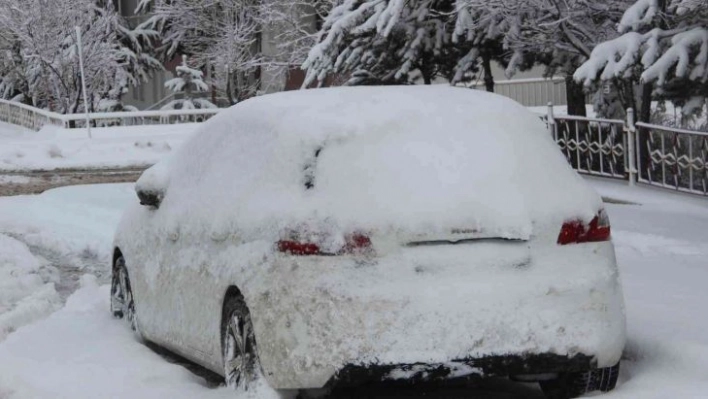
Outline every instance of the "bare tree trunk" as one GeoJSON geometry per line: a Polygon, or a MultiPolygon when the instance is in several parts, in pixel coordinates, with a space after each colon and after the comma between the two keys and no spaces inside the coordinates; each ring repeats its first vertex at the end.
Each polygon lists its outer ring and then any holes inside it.
{"type": "Polygon", "coordinates": [[[484,80],[486,91],[493,93],[495,84],[494,79],[492,74],[491,63],[491,55],[486,51],[482,51],[482,64],[484,72],[484,80]]]}
{"type": "Polygon", "coordinates": [[[217,104],[216,95],[217,95],[216,91],[217,91],[215,82],[216,80],[216,75],[214,66],[212,65],[210,69],[211,71],[211,75],[210,77],[212,81],[211,88],[212,104],[217,104]]]}
{"type": "MultiPolygon", "coordinates": [[[[640,128],[638,131],[638,160],[641,170],[638,171],[640,177],[647,178],[648,168],[651,162],[649,147],[650,134],[648,129],[640,128]]],[[[639,104],[638,121],[649,123],[651,122],[651,105],[653,86],[651,83],[646,83],[641,86],[641,99],[639,104]]]]}
{"type": "Polygon", "coordinates": [[[574,80],[572,74],[567,74],[565,78],[566,88],[567,111],[568,115],[587,116],[585,100],[586,98],[585,93],[583,89],[583,85],[574,80]]]}
{"type": "Polygon", "coordinates": [[[227,90],[226,88],[228,99],[230,105],[235,105],[238,101],[234,93],[234,73],[229,70],[227,78],[227,90]]]}

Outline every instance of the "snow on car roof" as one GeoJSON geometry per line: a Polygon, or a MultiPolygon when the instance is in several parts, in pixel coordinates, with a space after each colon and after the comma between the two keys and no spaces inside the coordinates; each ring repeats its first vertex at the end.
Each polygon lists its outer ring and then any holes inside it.
{"type": "Polygon", "coordinates": [[[354,87],[308,90],[273,94],[250,99],[216,115],[169,160],[169,167],[159,166],[140,179],[139,188],[157,182],[169,186],[163,205],[165,212],[192,216],[208,223],[224,224],[224,228],[261,229],[268,225],[276,230],[295,223],[319,221],[343,229],[393,227],[397,229],[426,230],[458,228],[489,230],[505,237],[529,237],[533,222],[550,216],[591,218],[601,205],[599,197],[571,170],[541,120],[518,103],[504,97],[480,91],[446,86],[406,86],[402,87],[354,87]]]}

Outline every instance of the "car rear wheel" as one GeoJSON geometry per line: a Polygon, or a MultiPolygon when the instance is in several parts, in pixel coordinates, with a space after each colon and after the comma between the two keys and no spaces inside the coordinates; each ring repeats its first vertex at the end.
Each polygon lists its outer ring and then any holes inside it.
{"type": "Polygon", "coordinates": [[[224,308],[222,320],[222,344],[225,382],[228,387],[237,390],[248,390],[260,375],[260,365],[257,353],[255,336],[250,313],[242,297],[238,296],[227,299],[224,308]]]}
{"type": "Polygon", "coordinates": [[[609,392],[615,388],[618,380],[620,365],[619,363],[612,367],[595,369],[585,372],[572,372],[562,374],[556,379],[539,382],[541,387],[548,399],[569,399],[579,397],[594,391],[609,392]]]}
{"type": "Polygon", "coordinates": [[[129,277],[127,271],[124,258],[120,255],[115,262],[112,274],[111,295],[111,310],[114,317],[124,319],[128,321],[133,331],[138,331],[135,310],[135,304],[129,277]]]}

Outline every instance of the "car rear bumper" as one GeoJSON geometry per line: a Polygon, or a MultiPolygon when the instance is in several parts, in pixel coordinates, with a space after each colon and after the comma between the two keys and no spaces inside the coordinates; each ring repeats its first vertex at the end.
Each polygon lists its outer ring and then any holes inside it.
{"type": "Polygon", "coordinates": [[[554,354],[535,354],[533,355],[513,355],[491,356],[475,359],[459,359],[444,363],[422,364],[407,364],[385,365],[376,364],[364,365],[346,365],[335,374],[327,383],[327,387],[353,386],[370,382],[395,381],[415,382],[420,381],[435,381],[474,376],[511,376],[552,374],[576,371],[585,371],[597,366],[593,356],[581,354],[576,354],[572,356],[565,356],[554,354]]]}
{"type": "Polygon", "coordinates": [[[458,364],[496,374],[505,368],[490,365],[507,365],[503,374],[546,373],[569,367],[609,367],[619,362],[625,339],[624,305],[612,243],[606,242],[538,250],[522,245],[489,244],[443,248],[407,250],[395,255],[366,262],[352,259],[305,257],[282,257],[272,268],[270,290],[249,300],[263,368],[271,385],[278,389],[321,388],[338,376],[361,372],[347,370],[383,370],[409,365],[429,365],[433,371],[441,365],[458,364]],[[554,359],[555,366],[543,363],[543,359],[554,359]]]}

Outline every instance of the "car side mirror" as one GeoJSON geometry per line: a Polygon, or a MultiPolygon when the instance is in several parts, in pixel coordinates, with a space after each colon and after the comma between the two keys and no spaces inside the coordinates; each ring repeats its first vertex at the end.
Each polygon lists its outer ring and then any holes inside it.
{"type": "Polygon", "coordinates": [[[165,162],[161,162],[146,170],[136,182],[135,189],[141,205],[150,207],[155,209],[159,208],[165,196],[169,182],[168,164],[165,162]]]}
{"type": "Polygon", "coordinates": [[[163,192],[152,190],[137,190],[137,195],[140,201],[140,205],[153,207],[158,209],[164,196],[163,192]]]}

